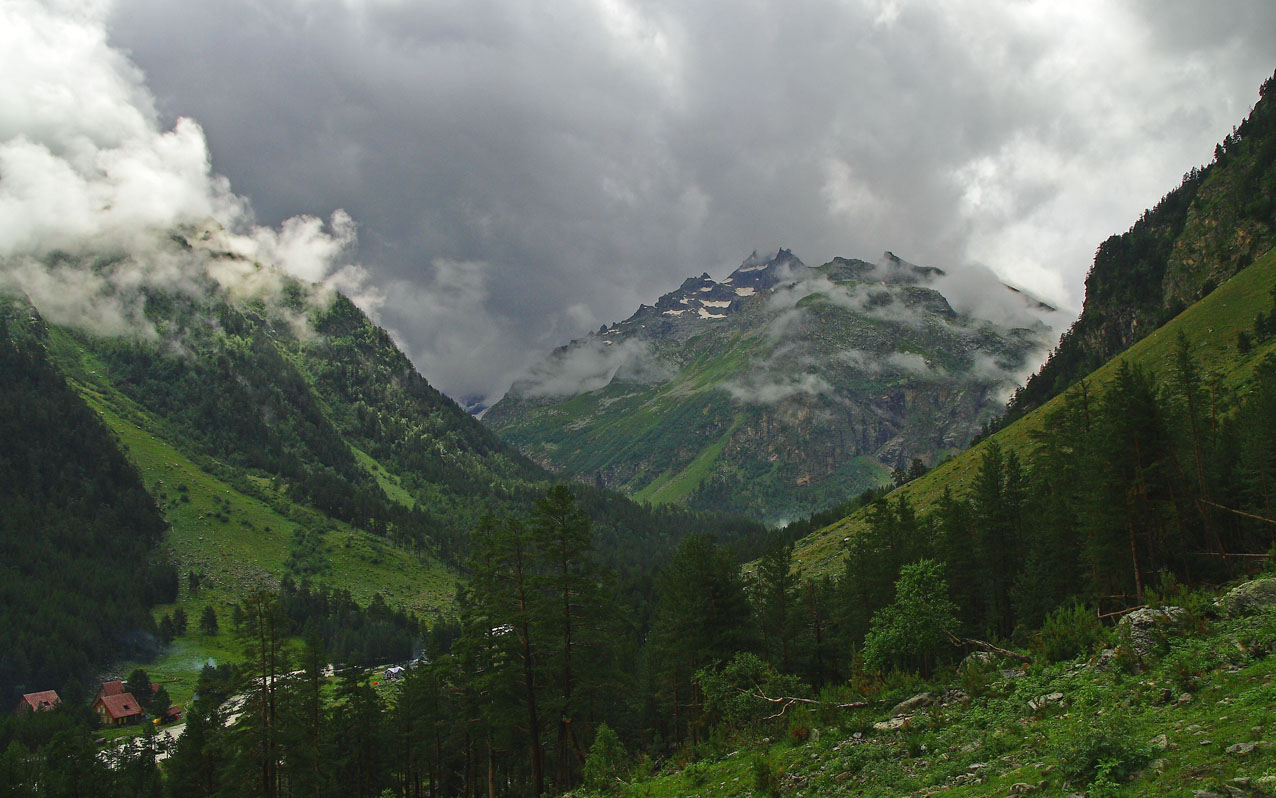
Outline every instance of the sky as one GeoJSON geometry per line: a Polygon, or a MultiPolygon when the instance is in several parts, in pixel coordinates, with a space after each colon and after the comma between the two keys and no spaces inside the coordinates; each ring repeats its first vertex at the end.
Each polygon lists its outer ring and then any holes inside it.
{"type": "Polygon", "coordinates": [[[1085,274],[1100,241],[1129,227],[1243,118],[1276,65],[1276,5],[1267,0],[1018,2],[870,0],[693,2],[660,0],[0,0],[0,238],[0,266],[29,293],[58,276],[34,272],[30,259],[62,245],[120,239],[129,230],[214,218],[238,234],[241,250],[274,256],[297,275],[338,286],[388,328],[430,382],[457,399],[496,399],[517,375],[555,346],[616,320],[704,270],[721,279],[752,252],[788,248],[812,266],[837,256],[875,260],[883,250],[954,273],[979,266],[1061,308],[1080,309],[1085,274]]]}

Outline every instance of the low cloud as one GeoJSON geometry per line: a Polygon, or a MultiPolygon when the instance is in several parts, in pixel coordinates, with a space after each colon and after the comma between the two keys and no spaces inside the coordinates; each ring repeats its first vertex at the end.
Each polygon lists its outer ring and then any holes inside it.
{"type": "Polygon", "coordinates": [[[797,396],[835,396],[836,390],[828,381],[818,374],[807,373],[794,375],[763,374],[751,375],[724,383],[722,387],[732,398],[741,403],[774,405],[797,396]]]}
{"type": "Polygon", "coordinates": [[[646,342],[636,339],[629,339],[610,345],[597,337],[589,337],[557,352],[548,360],[533,368],[526,377],[516,384],[516,390],[526,396],[540,398],[567,397],[600,390],[616,380],[629,383],[654,384],[668,379],[675,373],[668,365],[662,362],[646,342]]]}
{"type": "MultiPolygon", "coordinates": [[[[280,296],[284,281],[278,269],[297,278],[346,290],[373,314],[384,301],[361,266],[348,260],[357,242],[356,225],[347,213],[338,209],[326,223],[314,215],[288,218],[276,229],[255,224],[248,202],[231,191],[228,181],[212,172],[208,147],[201,127],[191,119],[178,119],[170,129],[163,129],[140,71],[106,41],[101,4],[13,0],[0,7],[0,71],[10,79],[0,82],[0,288],[25,294],[48,320],[108,335],[154,336],[154,331],[142,312],[145,290],[159,290],[201,297],[220,287],[232,297],[270,301],[280,296]]],[[[299,314],[288,314],[299,329],[305,326],[299,314]]],[[[330,297],[323,290],[314,293],[316,302],[330,297]]]]}

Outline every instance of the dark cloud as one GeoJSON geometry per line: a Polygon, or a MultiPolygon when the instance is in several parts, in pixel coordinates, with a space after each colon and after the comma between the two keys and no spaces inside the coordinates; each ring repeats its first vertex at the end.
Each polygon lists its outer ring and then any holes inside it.
{"type": "Polygon", "coordinates": [[[1128,226],[1241,119],[1275,64],[1276,6],[1269,2],[1019,3],[996,6],[982,2],[688,3],[671,0],[566,0],[535,4],[473,0],[274,0],[117,0],[109,34],[145,73],[162,117],[192,116],[206,132],[214,166],[270,225],[302,212],[323,217],[342,207],[359,223],[358,258],[387,297],[380,311],[428,378],[453,395],[492,395],[552,346],[615,318],[705,269],[723,274],[749,251],[788,246],[810,264],[838,255],[871,258],[884,249],[960,274],[961,265],[977,263],[1059,305],[1077,307],[1085,269],[1099,240],[1128,226]]]}

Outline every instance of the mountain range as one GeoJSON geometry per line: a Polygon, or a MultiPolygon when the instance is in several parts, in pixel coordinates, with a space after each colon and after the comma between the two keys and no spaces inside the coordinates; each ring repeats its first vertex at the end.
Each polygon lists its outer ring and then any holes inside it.
{"type": "Polygon", "coordinates": [[[916,266],[887,251],[875,262],[838,258],[814,269],[784,248],[768,258],[753,254],[720,283],[704,272],[620,321],[554,351],[520,380],[483,417],[486,424],[540,465],[568,477],[621,490],[639,499],[737,513],[772,523],[820,510],[890,481],[892,470],[907,469],[915,458],[928,466],[959,450],[1002,408],[1005,398],[1050,346],[1054,310],[982,274],[957,280],[938,268],[916,266]],[[942,291],[955,289],[978,302],[952,303],[942,291]]]}

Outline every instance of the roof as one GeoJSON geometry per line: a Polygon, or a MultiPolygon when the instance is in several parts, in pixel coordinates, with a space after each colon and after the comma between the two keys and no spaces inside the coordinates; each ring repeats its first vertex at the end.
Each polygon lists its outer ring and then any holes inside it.
{"type": "Polygon", "coordinates": [[[46,690],[22,695],[22,700],[33,710],[50,710],[54,707],[60,704],[60,699],[55,690],[46,690]]]}
{"type": "Polygon", "coordinates": [[[117,695],[103,695],[99,699],[106,709],[108,714],[114,719],[120,719],[142,714],[142,709],[131,693],[124,693],[117,695]]]}
{"type": "Polygon", "coordinates": [[[122,680],[115,680],[113,681],[103,682],[99,693],[104,696],[114,696],[124,694],[123,684],[122,680]]]}

